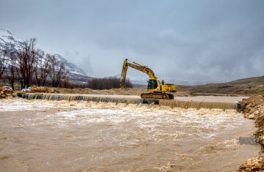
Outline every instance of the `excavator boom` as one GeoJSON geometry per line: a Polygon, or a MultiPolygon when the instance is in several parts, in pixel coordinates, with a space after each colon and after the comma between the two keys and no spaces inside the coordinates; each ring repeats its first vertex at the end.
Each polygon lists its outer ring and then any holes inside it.
{"type": "Polygon", "coordinates": [[[153,80],[157,80],[157,79],[153,71],[149,68],[143,65],[141,65],[135,62],[129,62],[128,59],[125,59],[123,65],[121,76],[121,81],[120,83],[122,88],[126,87],[125,86],[126,76],[128,68],[129,67],[147,74],[149,77],[149,79],[153,80]]]}
{"type": "Polygon", "coordinates": [[[126,77],[128,67],[127,64],[127,60],[126,58],[123,64],[121,76],[120,84],[121,88],[124,88],[125,87],[126,77]]]}

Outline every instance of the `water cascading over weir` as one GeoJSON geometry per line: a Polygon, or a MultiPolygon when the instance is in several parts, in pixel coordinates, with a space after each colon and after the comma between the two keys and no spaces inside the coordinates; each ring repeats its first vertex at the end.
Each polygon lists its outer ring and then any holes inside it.
{"type": "Polygon", "coordinates": [[[185,108],[194,108],[198,109],[202,108],[215,109],[224,109],[222,110],[230,109],[234,109],[238,111],[240,111],[242,107],[241,106],[239,102],[222,102],[198,101],[194,101],[176,100],[178,99],[170,100],[163,100],[143,99],[132,96],[128,96],[108,95],[85,95],[69,94],[65,94],[43,93],[18,93],[17,96],[23,98],[32,100],[33,99],[57,100],[78,101],[83,101],[104,102],[120,103],[131,104],[154,104],[164,106],[168,106],[172,108],[174,107],[185,108]]]}

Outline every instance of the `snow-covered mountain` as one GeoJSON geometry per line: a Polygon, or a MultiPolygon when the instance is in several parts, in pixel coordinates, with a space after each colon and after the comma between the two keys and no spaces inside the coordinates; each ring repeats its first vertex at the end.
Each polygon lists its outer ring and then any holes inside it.
{"type": "MultiPolygon", "coordinates": [[[[10,54],[15,53],[18,49],[20,43],[23,42],[23,41],[18,38],[11,33],[10,31],[2,29],[0,29],[0,51],[5,51],[5,53],[10,54]]],[[[68,72],[68,79],[76,83],[81,83],[86,82],[92,78],[90,77],[88,77],[86,73],[80,68],[74,64],[68,61],[60,55],[58,54],[56,54],[56,56],[57,60],[62,62],[65,64],[65,68],[68,72]]]]}

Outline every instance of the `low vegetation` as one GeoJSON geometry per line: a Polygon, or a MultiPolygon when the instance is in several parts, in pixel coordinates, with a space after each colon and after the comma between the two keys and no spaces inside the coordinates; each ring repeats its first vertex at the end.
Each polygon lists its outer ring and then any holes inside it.
{"type": "MultiPolygon", "coordinates": [[[[120,88],[120,78],[112,77],[108,77],[110,78],[98,78],[92,79],[92,80],[88,82],[88,88],[99,90],[108,89],[116,88],[120,88]]],[[[129,79],[128,81],[127,79],[126,83],[126,87],[128,88],[132,88],[132,85],[129,79]]]]}

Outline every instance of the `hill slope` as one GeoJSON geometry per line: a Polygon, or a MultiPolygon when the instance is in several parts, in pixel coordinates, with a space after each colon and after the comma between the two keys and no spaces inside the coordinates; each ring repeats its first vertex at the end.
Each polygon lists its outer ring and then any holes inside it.
{"type": "Polygon", "coordinates": [[[243,79],[241,79],[225,83],[217,83],[201,85],[193,86],[181,86],[183,85],[178,86],[178,90],[181,91],[186,92],[186,94],[195,95],[252,95],[264,93],[264,76],[258,76],[260,77],[255,77],[243,79]]]}

